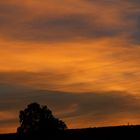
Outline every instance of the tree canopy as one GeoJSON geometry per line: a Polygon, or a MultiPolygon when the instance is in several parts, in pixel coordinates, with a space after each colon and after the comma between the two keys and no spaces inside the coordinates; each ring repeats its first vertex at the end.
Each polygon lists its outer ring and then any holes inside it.
{"type": "Polygon", "coordinates": [[[40,104],[36,103],[30,103],[25,109],[20,111],[19,116],[20,127],[17,130],[18,133],[25,134],[40,133],[45,132],[45,133],[49,131],[54,131],[65,130],[67,127],[65,123],[61,120],[58,120],[60,119],[54,117],[51,110],[46,106],[41,106],[40,104]]]}

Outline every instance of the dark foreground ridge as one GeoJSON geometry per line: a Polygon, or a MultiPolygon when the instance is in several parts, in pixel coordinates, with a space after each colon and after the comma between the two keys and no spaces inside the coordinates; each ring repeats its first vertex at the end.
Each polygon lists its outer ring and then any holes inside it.
{"type": "Polygon", "coordinates": [[[42,135],[36,134],[33,135],[29,137],[22,136],[18,136],[15,132],[15,134],[1,134],[0,136],[0,140],[130,140],[139,140],[140,138],[140,125],[129,125],[127,126],[118,126],[94,128],[76,129],[68,129],[64,131],[56,132],[52,132],[48,134],[48,133],[42,135]]]}

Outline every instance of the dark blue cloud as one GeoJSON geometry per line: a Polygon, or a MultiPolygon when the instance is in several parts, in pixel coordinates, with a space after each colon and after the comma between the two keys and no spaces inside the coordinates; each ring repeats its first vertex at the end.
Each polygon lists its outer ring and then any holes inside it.
{"type": "Polygon", "coordinates": [[[45,41],[49,42],[64,41],[78,40],[89,39],[94,39],[102,37],[113,36],[117,35],[120,31],[120,29],[116,28],[107,27],[101,24],[102,25],[97,25],[96,20],[97,22],[97,17],[94,15],[90,16],[86,14],[67,14],[59,16],[55,16],[55,15],[51,16],[45,15],[46,14],[37,16],[39,15],[34,16],[30,21],[27,17],[28,14],[30,14],[26,8],[21,6],[16,5],[2,4],[0,2],[0,13],[1,11],[0,20],[0,29],[1,31],[0,35],[5,38],[7,38],[15,40],[28,41],[45,41]]]}
{"type": "Polygon", "coordinates": [[[140,12],[137,8],[137,7],[134,9],[130,9],[130,10],[129,14],[124,14],[123,17],[126,21],[134,23],[133,24],[133,27],[126,33],[129,35],[128,40],[128,42],[136,44],[140,44],[140,12]]]}
{"type": "Polygon", "coordinates": [[[133,16],[132,18],[136,23],[135,29],[133,31],[130,37],[131,38],[132,36],[132,41],[137,44],[140,44],[140,12],[134,15],[133,16]]]}
{"type": "MultiPolygon", "coordinates": [[[[42,15],[35,15],[31,19],[26,17],[29,13],[30,14],[28,9],[18,4],[14,5],[15,4],[1,3],[0,4],[0,26],[1,34],[0,32],[1,37],[7,38],[9,39],[22,41],[45,42],[59,42],[77,40],[93,40],[99,38],[106,37],[110,37],[114,36],[118,37],[122,34],[126,34],[126,35],[130,34],[130,38],[127,38],[133,42],[133,41],[139,43],[139,24],[140,19],[139,17],[139,13],[134,13],[132,9],[128,9],[123,13],[122,14],[120,18],[122,18],[122,22],[126,22],[126,26],[128,21],[137,21],[137,27],[127,28],[121,27],[121,23],[119,28],[117,27],[113,27],[104,25],[104,22],[99,24],[97,23],[98,18],[94,13],[90,15],[84,14],[69,14],[65,13],[65,15],[58,15],[60,16],[53,15],[49,16],[44,14],[42,15]],[[131,18],[132,16],[132,12],[133,14],[133,18],[131,18]]],[[[121,1],[106,0],[102,1],[98,1],[86,0],[86,2],[99,3],[102,5],[107,4],[111,6],[117,4],[121,1]]],[[[135,0],[136,1],[131,2],[133,3],[133,7],[136,6],[136,9],[139,2],[135,0]]]]}
{"type": "MultiPolygon", "coordinates": [[[[106,4],[112,4],[110,5],[123,2],[123,1],[118,0],[84,0],[82,1],[95,3],[106,4]]],[[[126,0],[128,1],[124,1],[124,2],[128,3],[128,2],[131,3],[136,4],[140,4],[140,1],[138,0],[126,0]]]]}
{"type": "Polygon", "coordinates": [[[119,33],[119,31],[118,29],[105,27],[101,25],[97,25],[96,22],[96,17],[93,21],[95,20],[95,22],[91,23],[90,19],[85,15],[64,15],[66,16],[48,17],[43,16],[41,17],[36,17],[30,21],[25,21],[23,24],[22,23],[20,28],[17,28],[16,32],[11,32],[11,37],[12,37],[18,40],[33,41],[51,41],[49,42],[62,41],[78,40],[87,39],[95,39],[101,37],[113,36],[119,33]]]}
{"type": "Polygon", "coordinates": [[[118,113],[140,114],[140,99],[124,91],[117,91],[99,92],[81,93],[83,94],[70,93],[55,91],[39,90],[35,90],[28,88],[13,85],[1,84],[0,89],[0,103],[1,101],[0,107],[0,111],[8,111],[12,110],[15,111],[16,109],[17,113],[20,109],[24,109],[26,105],[32,102],[37,102],[41,104],[45,104],[49,106],[53,111],[54,113],[58,111],[62,113],[58,116],[62,118],[67,118],[71,117],[73,118],[78,116],[82,116],[87,114],[91,114],[91,118],[93,117],[98,119],[102,119],[106,117],[106,115],[112,115],[112,116],[118,113]],[[76,109],[74,111],[70,112],[69,113],[69,109],[73,106],[71,105],[76,105],[76,109]],[[4,94],[1,92],[4,91],[4,94]],[[26,93],[25,91],[26,88],[26,93]],[[8,91],[10,90],[11,92],[8,91]]]}

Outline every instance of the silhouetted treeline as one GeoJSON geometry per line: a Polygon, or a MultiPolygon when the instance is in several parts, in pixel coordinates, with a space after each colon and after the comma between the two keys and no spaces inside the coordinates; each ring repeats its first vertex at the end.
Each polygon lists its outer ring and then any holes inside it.
{"type": "Polygon", "coordinates": [[[17,133],[13,134],[10,134],[0,135],[0,140],[122,140],[140,140],[140,125],[134,125],[136,126],[130,125],[126,126],[106,127],[95,128],[79,129],[67,129],[67,125],[61,120],[53,116],[52,111],[46,106],[42,106],[37,103],[30,103],[25,109],[20,111],[19,116],[19,121],[20,125],[17,130],[17,133]]]}
{"type": "Polygon", "coordinates": [[[52,133],[41,135],[36,134],[32,136],[28,137],[24,136],[22,137],[15,134],[0,135],[0,140],[140,140],[140,125],[136,125],[138,126],[127,126],[109,127],[96,128],[78,129],[69,129],[56,133],[57,134],[52,133]]]}
{"type": "Polygon", "coordinates": [[[31,135],[38,134],[38,133],[43,135],[44,134],[48,134],[53,132],[57,133],[57,131],[62,131],[66,129],[67,129],[67,127],[65,123],[61,120],[53,116],[52,111],[46,106],[41,106],[40,104],[36,103],[30,103],[25,109],[20,111],[19,117],[20,127],[18,127],[17,131],[18,135],[31,135]]]}

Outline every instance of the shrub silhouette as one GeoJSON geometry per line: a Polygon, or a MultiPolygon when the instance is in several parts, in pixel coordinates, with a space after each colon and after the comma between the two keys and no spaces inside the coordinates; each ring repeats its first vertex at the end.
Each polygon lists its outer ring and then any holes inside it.
{"type": "Polygon", "coordinates": [[[30,103],[24,110],[20,111],[19,118],[20,123],[20,127],[17,129],[17,133],[20,134],[35,134],[39,133],[54,132],[62,130],[65,130],[67,127],[65,123],[61,120],[58,120],[60,119],[54,117],[51,110],[46,106],[41,106],[37,103],[30,103]]]}

